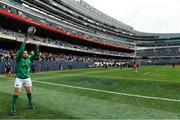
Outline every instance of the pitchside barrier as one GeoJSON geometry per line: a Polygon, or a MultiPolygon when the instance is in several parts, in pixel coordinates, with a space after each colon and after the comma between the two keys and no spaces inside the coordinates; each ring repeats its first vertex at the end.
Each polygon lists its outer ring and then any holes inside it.
{"type": "MultiPolygon", "coordinates": [[[[31,68],[32,70],[32,72],[37,72],[38,70],[38,72],[42,71],[57,70],[70,69],[74,69],[87,68],[95,63],[91,62],[81,62],[79,61],[73,62],[59,61],[61,62],[49,61],[34,61],[31,68]]],[[[3,61],[0,61],[0,73],[4,73],[5,69],[5,65],[3,61]]],[[[11,63],[12,69],[14,73],[16,69],[16,64],[15,60],[12,60],[11,63]]]]}

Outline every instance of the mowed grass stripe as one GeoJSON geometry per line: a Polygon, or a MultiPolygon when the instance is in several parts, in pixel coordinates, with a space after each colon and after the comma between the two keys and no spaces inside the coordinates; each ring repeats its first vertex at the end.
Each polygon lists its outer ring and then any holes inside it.
{"type": "MultiPolygon", "coordinates": [[[[133,97],[137,97],[151,99],[158,99],[168,101],[172,101],[179,102],[179,100],[177,99],[161,98],[157,97],[153,97],[141,95],[132,94],[126,93],[122,93],[111,91],[102,90],[89,88],[86,89],[85,87],[80,87],[80,88],[76,86],[72,86],[63,84],[58,84],[50,82],[42,82],[40,83],[44,83],[54,85],[64,86],[73,88],[90,90],[101,92],[111,93],[113,94],[124,95],[133,97]]],[[[105,70],[107,69],[100,69],[103,71],[93,71],[95,70],[88,72],[86,72],[82,75],[79,73],[71,74],[57,75],[57,74],[52,76],[46,77],[39,77],[34,79],[39,81],[36,82],[40,82],[39,80],[45,80],[49,79],[49,80],[54,78],[65,77],[69,77],[73,76],[71,77],[77,76],[81,77],[82,76],[91,77],[92,77],[94,76],[89,76],[91,75],[87,76],[89,75],[87,74],[92,74],[96,73],[96,74],[109,72],[113,72],[118,70],[120,71],[122,70],[116,69],[111,69],[105,70]]],[[[162,80],[158,80],[142,79],[130,78],[114,77],[108,77],[111,78],[115,78],[120,79],[131,80],[129,79],[136,80],[141,80],[156,81],[160,81],[162,80]]],[[[169,82],[175,82],[173,81],[165,80],[169,82]]],[[[98,77],[94,77],[94,78],[99,78],[99,75],[98,77]]],[[[59,80],[58,78],[57,81],[59,80]]],[[[77,71],[79,71],[78,69],[77,71]]],[[[35,82],[37,81],[33,81],[35,82]]]]}
{"type": "Polygon", "coordinates": [[[180,100],[176,99],[163,98],[159,97],[144,96],[140,95],[130,94],[126,93],[122,93],[110,91],[97,89],[88,88],[73,86],[61,84],[59,84],[48,82],[38,81],[34,80],[33,82],[35,82],[45,84],[51,85],[64,87],[76,89],[85,90],[97,92],[108,93],[108,94],[112,94],[124,96],[134,97],[146,99],[159,100],[165,101],[176,102],[180,102],[180,100]]]}
{"type": "MultiPolygon", "coordinates": [[[[163,80],[159,79],[151,79],[137,78],[129,76],[125,77],[118,77],[110,76],[106,76],[92,75],[87,73],[85,74],[71,74],[57,75],[57,74],[52,76],[44,77],[43,76],[39,77],[32,77],[33,79],[38,80],[43,80],[56,78],[60,78],[59,80],[62,78],[74,77],[78,76],[83,77],[100,78],[109,78],[117,80],[130,80],[145,81],[155,81],[153,82],[157,81],[164,82],[162,81],[166,82],[170,82],[174,83],[175,82],[180,83],[180,78],[179,80],[161,79],[163,80]]],[[[149,77],[152,75],[147,75],[145,76],[149,77]]]]}
{"type": "MultiPolygon", "coordinates": [[[[42,81],[38,81],[36,77],[35,79],[37,80],[33,80],[33,82],[37,82],[38,83],[52,85],[57,86],[70,88],[84,90],[92,91],[96,92],[100,92],[110,94],[125,96],[134,97],[146,99],[159,100],[165,101],[176,102],[180,102],[180,100],[176,99],[163,98],[159,97],[146,96],[133,94],[123,93],[111,91],[103,90],[99,89],[95,89],[82,87],[73,86],[69,85],[61,84],[54,83],[42,81]]],[[[60,76],[51,76],[53,77],[43,78],[44,79],[48,79],[52,78],[51,79],[55,77],[55,78],[60,76]]],[[[0,77],[4,77],[5,76],[0,76],[0,77]]]]}
{"type": "Polygon", "coordinates": [[[41,73],[40,74],[37,73],[37,74],[33,74],[33,76],[36,75],[35,77],[37,77],[38,74],[38,78],[35,79],[41,80],[41,79],[44,80],[44,79],[52,79],[52,78],[73,77],[73,76],[89,75],[90,74],[90,75],[92,74],[93,75],[93,74],[99,74],[99,73],[102,73],[105,74],[109,72],[114,72],[114,71],[118,71],[119,69],[100,69],[100,70],[97,70],[97,69],[92,71],[88,71],[86,70],[86,71],[79,72],[79,69],[77,73],[72,73],[70,72],[71,70],[65,73],[64,73],[62,71],[59,71],[59,72],[54,72],[55,74],[54,74],[50,76],[48,75],[48,73],[46,73],[47,76],[45,76],[43,75],[43,76],[39,76],[39,75],[41,75],[41,73]]]}
{"type": "Polygon", "coordinates": [[[180,81],[180,76],[178,75],[180,71],[180,67],[178,67],[174,70],[170,68],[165,66],[166,67],[159,66],[161,67],[156,67],[152,66],[154,67],[144,67],[140,68],[139,72],[137,73],[133,73],[133,70],[130,68],[126,68],[122,70],[118,69],[119,68],[114,69],[110,68],[106,69],[102,68],[95,69],[90,69],[78,70],[74,73],[75,70],[59,71],[53,73],[53,75],[49,76],[48,73],[46,74],[37,73],[32,75],[33,76],[38,76],[37,80],[52,78],[52,76],[55,78],[61,77],[60,78],[66,77],[81,76],[86,76],[110,78],[110,77],[113,78],[138,80],[150,80],[155,81],[164,80],[169,82],[173,81],[177,82],[180,81]],[[150,72],[150,74],[145,74],[143,73],[150,72]],[[175,73],[175,77],[174,75],[175,73]]]}
{"type": "MultiPolygon", "coordinates": [[[[37,87],[35,84],[34,89],[33,96],[37,108],[37,112],[32,113],[31,111],[29,115],[28,116],[28,118],[75,118],[104,119],[102,118],[117,119],[119,118],[124,119],[138,119],[159,118],[163,119],[168,118],[178,118],[177,113],[170,112],[166,111],[162,111],[157,109],[151,108],[145,107],[147,106],[141,107],[135,106],[130,104],[116,103],[101,99],[92,98],[88,96],[88,91],[86,92],[87,96],[87,97],[80,96],[75,94],[71,94],[67,92],[63,92],[56,90],[50,89],[46,89],[49,87],[43,87],[45,88],[37,87]],[[51,112],[52,110],[56,111],[57,114],[51,112]],[[38,110],[42,108],[44,109],[44,111],[38,110]],[[46,112],[50,111],[50,115],[49,113],[44,113],[46,112]],[[56,115],[54,117],[51,114],[52,114],[56,115]],[[40,115],[48,116],[44,117],[40,115]]],[[[21,109],[28,112],[25,108],[26,108],[26,104],[23,102],[22,107],[18,107],[18,114],[17,118],[27,118],[27,117],[27,116],[22,115],[21,109]]],[[[26,103],[26,96],[24,95],[25,96],[21,96],[26,103]]],[[[139,99],[138,102],[142,104],[142,100],[139,99]]],[[[21,103],[22,101],[23,100],[18,101],[21,103]]],[[[43,86],[46,84],[42,84],[43,86]]],[[[5,81],[8,82],[10,81],[5,81]]]]}
{"type": "MultiPolygon", "coordinates": [[[[180,72],[178,67],[174,70],[170,69],[166,67],[142,67],[138,74],[134,74],[132,69],[125,69],[121,71],[120,69],[113,70],[112,68],[104,69],[93,69],[74,70],[46,72],[40,73],[32,74],[33,81],[34,83],[33,88],[33,99],[37,108],[34,112],[29,112],[26,109],[26,105],[27,99],[25,94],[21,95],[19,100],[18,111],[17,119],[21,118],[40,119],[38,118],[55,119],[67,118],[98,119],[180,119],[180,106],[179,102],[174,102],[161,100],[147,99],[136,97],[127,96],[119,95],[113,93],[99,92],[92,90],[87,90],[61,86],[51,85],[39,82],[46,82],[56,84],[68,85],[69,86],[87,88],[98,90],[103,90],[113,92],[122,93],[131,93],[134,95],[132,91],[137,91],[137,87],[139,91],[138,95],[152,96],[157,95],[156,97],[161,96],[161,98],[176,98],[177,94],[177,101],[180,97],[178,97],[179,92],[178,86],[180,85],[178,81],[179,77],[178,73],[180,72]],[[154,77],[146,75],[140,75],[149,71],[153,74],[159,74],[159,76],[154,76],[154,77]],[[164,81],[166,76],[171,76],[165,79],[170,81],[164,81]],[[141,94],[141,90],[146,92],[141,94]],[[147,94],[149,93],[154,92],[154,94],[147,94]],[[170,95],[163,96],[168,93],[170,95]],[[127,88],[127,91],[122,90],[127,88]],[[164,79],[160,77],[165,76],[164,79]],[[38,82],[34,82],[36,79],[38,82]],[[153,86],[157,84],[159,86],[153,86]],[[159,94],[155,93],[159,91],[159,94]],[[141,80],[146,79],[147,81],[141,80]],[[177,82],[172,81],[176,80],[177,82]],[[145,90],[149,89],[149,91],[145,90]]],[[[3,77],[1,77],[0,82],[1,86],[0,95],[1,102],[0,107],[0,118],[10,118],[6,112],[6,111],[10,106],[11,101],[13,92],[13,80],[5,81],[3,77]]]]}

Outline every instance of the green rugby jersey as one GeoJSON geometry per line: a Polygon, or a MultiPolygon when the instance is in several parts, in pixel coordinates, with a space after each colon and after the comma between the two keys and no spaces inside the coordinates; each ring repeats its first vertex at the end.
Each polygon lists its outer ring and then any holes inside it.
{"type": "Polygon", "coordinates": [[[26,79],[24,78],[29,78],[30,76],[31,65],[33,61],[34,60],[35,60],[39,53],[39,49],[36,45],[36,47],[35,51],[33,55],[30,55],[26,58],[23,57],[24,52],[26,44],[24,43],[22,43],[20,49],[20,50],[17,55],[16,60],[16,71],[17,69],[16,73],[16,77],[18,78],[22,78],[26,79]]]}

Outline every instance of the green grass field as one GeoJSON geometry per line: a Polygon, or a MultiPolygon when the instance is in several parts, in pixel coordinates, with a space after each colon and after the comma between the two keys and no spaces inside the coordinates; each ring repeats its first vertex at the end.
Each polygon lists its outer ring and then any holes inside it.
{"type": "Polygon", "coordinates": [[[29,110],[27,104],[27,99],[24,88],[22,89],[21,94],[18,100],[17,107],[17,114],[13,117],[9,114],[11,107],[12,98],[13,94],[13,87],[14,77],[9,80],[5,79],[3,74],[0,75],[0,119],[21,119],[25,118],[32,119],[79,119],[147,119],[180,119],[180,67],[177,67],[173,70],[171,66],[152,66],[150,67],[141,67],[138,73],[133,73],[132,69],[125,69],[121,70],[117,68],[112,68],[104,69],[106,68],[89,69],[69,70],[44,72],[32,74],[33,86],[33,101],[36,108],[35,110],[29,110]]]}

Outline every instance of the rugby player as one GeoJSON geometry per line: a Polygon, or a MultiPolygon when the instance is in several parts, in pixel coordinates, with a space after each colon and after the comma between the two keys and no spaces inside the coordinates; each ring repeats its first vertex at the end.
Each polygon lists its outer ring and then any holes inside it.
{"type": "Polygon", "coordinates": [[[28,42],[28,37],[25,37],[24,42],[22,43],[19,51],[16,58],[16,67],[17,65],[16,78],[14,84],[14,88],[15,90],[13,98],[11,113],[11,115],[15,116],[16,112],[16,105],[19,94],[20,96],[20,91],[23,85],[25,88],[28,100],[29,107],[30,109],[34,109],[34,107],[32,103],[32,94],[31,96],[32,88],[32,82],[30,76],[31,65],[34,60],[35,60],[39,53],[39,44],[36,45],[35,51],[33,55],[28,55],[28,53],[29,52],[25,51],[25,47],[28,42]]]}

